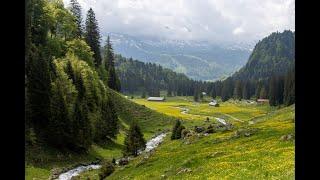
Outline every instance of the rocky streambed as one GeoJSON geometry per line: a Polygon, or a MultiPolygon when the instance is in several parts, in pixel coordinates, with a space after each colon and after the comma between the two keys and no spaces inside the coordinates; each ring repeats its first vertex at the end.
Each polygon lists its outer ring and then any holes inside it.
{"type": "MultiPolygon", "coordinates": [[[[71,180],[72,177],[77,176],[81,173],[89,170],[102,168],[101,167],[101,165],[97,164],[91,164],[87,165],[82,165],[67,171],[59,175],[57,179],[60,180],[71,180]]],[[[147,141],[145,150],[139,152],[139,154],[143,153],[144,152],[150,152],[150,151],[155,149],[164,139],[164,138],[166,135],[166,133],[162,133],[152,138],[148,141],[147,141]]],[[[117,165],[119,161],[120,160],[116,160],[117,165]]]]}

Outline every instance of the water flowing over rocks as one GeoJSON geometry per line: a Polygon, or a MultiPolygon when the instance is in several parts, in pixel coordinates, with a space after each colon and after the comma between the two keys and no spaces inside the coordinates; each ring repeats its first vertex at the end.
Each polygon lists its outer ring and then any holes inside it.
{"type": "MultiPolygon", "coordinates": [[[[85,165],[87,166],[82,165],[68,171],[63,173],[58,176],[58,180],[71,180],[72,177],[77,176],[81,173],[88,170],[97,169],[101,168],[101,165],[97,164],[91,164],[89,165],[85,165]]],[[[144,151],[140,151],[139,154],[143,153],[144,152],[149,152],[155,149],[164,139],[164,137],[168,134],[164,133],[162,133],[158,135],[151,139],[146,143],[146,147],[144,151]]],[[[120,164],[119,162],[124,160],[124,157],[120,159],[116,160],[116,164],[120,164]]],[[[127,162],[133,158],[127,157],[125,160],[127,162]]],[[[125,162],[124,164],[126,164],[125,162]]]]}

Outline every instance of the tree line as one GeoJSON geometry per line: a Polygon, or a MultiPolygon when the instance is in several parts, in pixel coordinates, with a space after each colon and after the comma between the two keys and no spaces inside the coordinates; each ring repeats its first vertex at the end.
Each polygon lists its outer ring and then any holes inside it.
{"type": "Polygon", "coordinates": [[[106,42],[106,46],[101,49],[99,28],[94,12],[91,8],[88,10],[84,25],[82,18],[81,7],[76,0],[70,0],[70,7],[66,9],[62,1],[58,0],[53,1],[43,0],[26,0],[25,48],[25,64],[26,68],[25,75],[25,108],[25,127],[26,143],[31,144],[38,142],[46,143],[55,147],[72,149],[78,151],[86,151],[93,142],[99,142],[115,138],[119,130],[117,114],[114,107],[114,103],[112,99],[108,94],[108,88],[120,91],[120,82],[115,71],[113,50],[109,40],[106,42]]]}
{"type": "Polygon", "coordinates": [[[115,64],[116,70],[120,80],[122,87],[121,91],[124,93],[140,93],[144,98],[146,95],[151,96],[160,96],[160,91],[167,91],[166,96],[192,96],[194,93],[196,87],[201,89],[201,90],[205,91],[210,83],[202,81],[196,81],[189,78],[184,74],[175,72],[167,68],[164,68],[160,65],[153,63],[146,63],[130,58],[125,58],[120,55],[116,55],[115,60],[115,64]]]}
{"type": "Polygon", "coordinates": [[[115,62],[116,70],[122,86],[122,92],[127,93],[140,93],[143,98],[147,96],[160,96],[160,91],[162,90],[167,92],[166,96],[194,96],[194,101],[200,101],[203,97],[202,91],[205,92],[213,98],[221,97],[222,101],[226,101],[231,98],[240,100],[243,99],[270,99],[270,105],[273,106],[283,104],[289,105],[295,103],[295,88],[295,75],[294,66],[292,66],[287,70],[283,70],[282,74],[275,74],[261,78],[253,78],[249,79],[232,76],[222,81],[210,82],[196,81],[189,78],[183,74],[177,73],[154,63],[146,63],[130,58],[126,58],[116,54],[115,62]],[[288,71],[287,75],[283,72],[288,71]]]}
{"type": "Polygon", "coordinates": [[[231,98],[240,100],[243,99],[269,99],[269,103],[271,106],[275,106],[283,104],[286,105],[290,105],[295,103],[295,68],[291,67],[284,75],[277,75],[275,74],[269,77],[262,79],[254,80],[256,79],[245,80],[241,80],[230,77],[223,81],[218,81],[213,83],[209,89],[211,89],[211,94],[212,98],[221,97],[221,101],[226,101],[231,98]]]}

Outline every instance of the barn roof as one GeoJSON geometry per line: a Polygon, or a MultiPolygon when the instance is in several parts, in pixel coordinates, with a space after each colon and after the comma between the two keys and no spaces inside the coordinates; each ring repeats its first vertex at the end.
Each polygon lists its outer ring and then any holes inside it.
{"type": "Polygon", "coordinates": [[[146,100],[160,101],[163,101],[164,99],[164,97],[150,97],[146,100]]]}

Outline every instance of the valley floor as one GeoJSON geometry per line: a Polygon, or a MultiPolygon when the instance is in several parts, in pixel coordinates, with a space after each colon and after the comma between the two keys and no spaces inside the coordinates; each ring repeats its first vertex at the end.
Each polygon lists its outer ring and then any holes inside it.
{"type": "MultiPolygon", "coordinates": [[[[137,98],[131,100],[132,101],[166,115],[181,119],[185,128],[194,130],[194,126],[208,127],[211,124],[218,124],[216,118],[220,118],[233,125],[233,129],[221,131],[211,134],[206,134],[202,133],[182,140],[170,140],[170,133],[165,139],[163,143],[147,158],[140,156],[131,161],[128,165],[116,168],[116,170],[108,179],[294,179],[294,151],[295,147],[294,136],[294,127],[295,105],[282,108],[276,108],[265,105],[259,105],[245,101],[231,101],[220,103],[220,107],[209,106],[208,102],[196,103],[192,102],[192,97],[172,97],[163,102],[152,102],[137,98]],[[205,120],[209,117],[209,122],[205,120]]],[[[113,147],[109,148],[94,145],[90,153],[92,157],[99,156],[104,158],[115,157],[120,157],[123,140],[123,134],[120,134],[113,147]]],[[[44,178],[50,173],[49,168],[40,168],[29,165],[27,168],[27,179],[32,179],[32,177],[39,177],[42,173],[44,178]]],[[[98,174],[99,170],[91,170],[80,175],[79,179],[98,179],[98,174]]],[[[157,132],[157,129],[167,129],[172,127],[172,121],[170,118],[170,126],[162,124],[152,127],[155,130],[149,130],[147,134],[147,138],[151,137],[152,132],[157,132]]]]}
{"type": "Polygon", "coordinates": [[[218,107],[211,107],[206,103],[195,104],[184,100],[173,99],[163,103],[159,102],[149,102],[137,98],[136,102],[164,113],[173,115],[183,119],[185,125],[189,128],[195,125],[207,127],[210,122],[203,122],[207,116],[211,122],[215,121],[213,117],[221,117],[235,125],[234,129],[230,131],[219,132],[205,136],[197,136],[190,139],[178,140],[171,141],[169,138],[161,145],[151,157],[146,160],[141,157],[138,158],[126,167],[118,170],[107,179],[159,179],[163,178],[170,179],[294,179],[294,119],[295,105],[279,109],[272,108],[267,105],[248,104],[247,102],[234,102],[230,101],[222,104],[218,107]],[[190,109],[187,114],[181,114],[179,109],[175,109],[176,106],[190,109]],[[240,132],[250,132],[247,135],[240,132]],[[243,123],[235,120],[236,119],[244,121],[243,123]],[[236,137],[236,133],[241,134],[236,137]]]}

